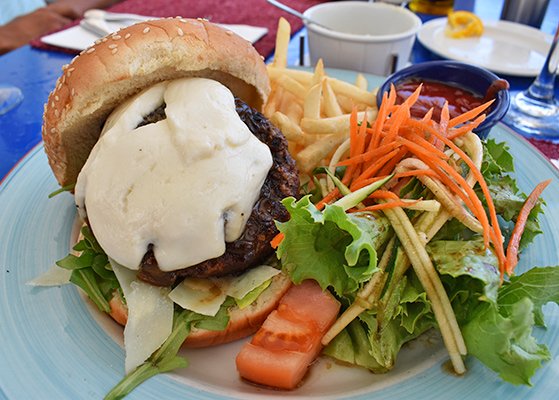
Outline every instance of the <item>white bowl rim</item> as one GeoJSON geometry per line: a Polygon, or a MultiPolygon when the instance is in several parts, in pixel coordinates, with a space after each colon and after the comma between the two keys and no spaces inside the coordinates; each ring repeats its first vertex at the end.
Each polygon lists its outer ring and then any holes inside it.
{"type": "Polygon", "coordinates": [[[409,17],[413,24],[412,28],[397,34],[375,35],[361,35],[342,32],[324,28],[306,20],[303,20],[305,27],[309,30],[321,35],[336,39],[340,39],[348,41],[373,43],[378,42],[396,41],[417,34],[422,24],[421,19],[411,11],[403,7],[397,6],[391,4],[374,2],[372,3],[360,1],[345,1],[341,2],[336,2],[322,3],[311,7],[302,14],[309,19],[313,11],[323,8],[336,8],[342,6],[354,5],[358,7],[367,8],[389,8],[393,10],[409,17]]]}

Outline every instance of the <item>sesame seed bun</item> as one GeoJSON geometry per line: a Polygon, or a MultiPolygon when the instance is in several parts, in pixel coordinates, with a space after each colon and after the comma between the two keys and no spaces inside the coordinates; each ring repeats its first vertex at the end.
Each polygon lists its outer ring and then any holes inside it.
{"type": "Polygon", "coordinates": [[[97,141],[103,125],[110,112],[125,99],[158,82],[190,76],[203,77],[217,80],[228,87],[237,96],[254,108],[261,109],[270,91],[269,78],[262,58],[249,42],[237,35],[205,20],[197,19],[170,18],[139,23],[119,31],[100,40],[74,58],[70,64],[63,67],[63,72],[45,106],[42,132],[45,150],[51,167],[58,182],[63,186],[74,183],[92,148],[97,141]]]}

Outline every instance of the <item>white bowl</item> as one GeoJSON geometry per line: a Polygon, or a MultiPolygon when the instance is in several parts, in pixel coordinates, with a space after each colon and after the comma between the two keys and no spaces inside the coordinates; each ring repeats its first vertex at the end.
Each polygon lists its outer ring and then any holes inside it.
{"type": "Polygon", "coordinates": [[[313,66],[321,57],[326,67],[347,69],[381,75],[387,75],[407,65],[416,35],[421,25],[421,20],[413,13],[405,8],[383,3],[372,3],[360,1],[341,1],[321,4],[307,9],[303,14],[308,18],[329,28],[327,29],[307,21],[305,23],[308,32],[309,52],[313,66]]]}

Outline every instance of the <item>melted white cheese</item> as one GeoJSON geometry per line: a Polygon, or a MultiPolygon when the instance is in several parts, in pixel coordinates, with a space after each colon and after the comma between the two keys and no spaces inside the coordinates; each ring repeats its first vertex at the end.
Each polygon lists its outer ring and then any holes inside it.
{"type": "Polygon", "coordinates": [[[236,240],[241,234],[272,163],[270,149],[252,134],[236,113],[233,94],[217,81],[201,78],[186,78],[158,84],[144,91],[116,109],[108,119],[101,137],[92,151],[78,178],[75,190],[76,202],[83,217],[86,209],[90,225],[101,246],[112,259],[131,269],[137,269],[149,245],[153,244],[154,253],[161,270],[168,271],[184,268],[221,255],[225,250],[225,242],[236,240]],[[165,101],[167,119],[137,128],[143,117],[165,101]]]}

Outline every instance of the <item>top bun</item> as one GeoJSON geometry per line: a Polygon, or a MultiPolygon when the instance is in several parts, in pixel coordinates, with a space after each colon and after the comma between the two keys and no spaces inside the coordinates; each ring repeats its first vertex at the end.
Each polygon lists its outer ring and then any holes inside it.
{"type": "Polygon", "coordinates": [[[63,72],[45,106],[42,134],[49,163],[59,184],[63,186],[74,183],[90,152],[98,139],[105,120],[115,107],[129,97],[158,82],[190,76],[214,79],[228,87],[235,95],[254,108],[261,109],[270,91],[269,79],[263,59],[249,42],[234,33],[202,19],[169,18],[138,23],[99,40],[62,68],[63,72]]]}

